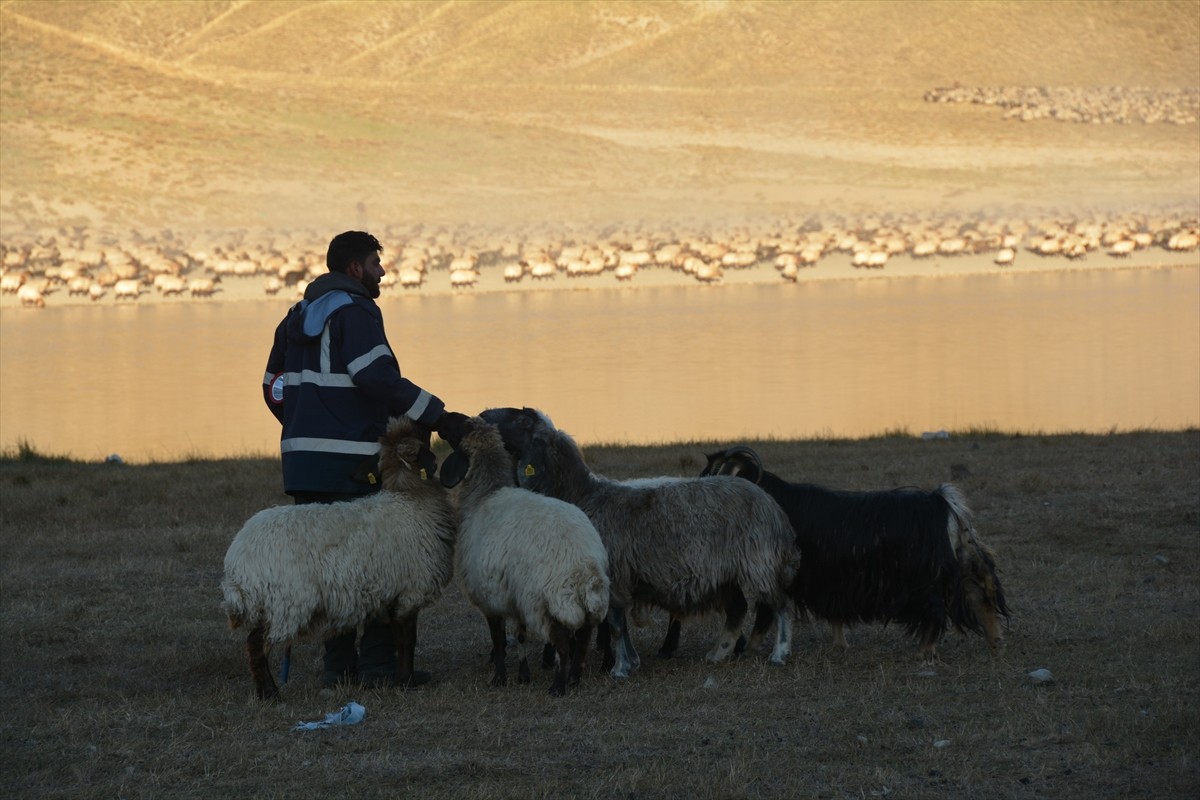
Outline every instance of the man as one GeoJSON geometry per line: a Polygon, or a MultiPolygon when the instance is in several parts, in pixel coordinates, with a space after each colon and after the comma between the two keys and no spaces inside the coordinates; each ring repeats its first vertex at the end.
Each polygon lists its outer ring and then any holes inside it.
{"type": "MultiPolygon", "coordinates": [[[[362,231],[347,231],[333,238],[327,251],[327,273],[314,280],[276,329],[263,383],[265,402],[282,424],[281,448],[284,488],[297,504],[352,500],[379,490],[378,440],[386,428],[389,416],[407,416],[429,432],[462,415],[446,411],[442,401],[401,375],[398,363],[385,335],[382,315],[375,302],[384,272],[378,255],[382,248],[376,237],[362,231]]],[[[325,642],[323,687],[354,679],[368,686],[394,685],[396,646],[387,623],[368,618],[356,652],[354,630],[325,642]]],[[[432,480],[437,463],[428,447],[423,450],[424,464],[432,480]]],[[[429,673],[416,670],[407,685],[414,686],[429,681],[429,673]]]]}

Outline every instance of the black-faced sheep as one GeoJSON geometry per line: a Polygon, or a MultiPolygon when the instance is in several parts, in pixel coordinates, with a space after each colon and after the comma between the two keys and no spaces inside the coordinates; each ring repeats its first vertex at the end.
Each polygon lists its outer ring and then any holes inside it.
{"type": "Polygon", "coordinates": [[[799,556],[787,518],[771,498],[748,482],[724,478],[653,478],[618,482],[590,472],[576,443],[537,410],[508,408],[487,410],[480,416],[498,425],[509,451],[516,454],[517,479],[523,487],[575,504],[585,512],[598,531],[608,553],[611,597],[609,619],[617,644],[617,657],[611,675],[625,678],[638,663],[625,619],[625,609],[643,605],[660,607],[679,617],[723,610],[725,627],[707,659],[720,662],[733,653],[748,606],[747,601],[766,604],[776,611],[779,624],[770,662],[784,664],[791,648],[791,610],[786,588],[792,582],[799,556]]]}
{"type": "Polygon", "coordinates": [[[230,628],[249,628],[246,647],[256,692],[260,698],[275,697],[279,691],[269,670],[265,646],[302,639],[323,639],[354,628],[372,614],[390,621],[398,651],[395,682],[405,686],[412,677],[418,612],[435,601],[452,577],[456,515],[445,490],[421,466],[424,443],[407,418],[393,419],[381,440],[380,467],[382,490],[365,498],[326,505],[279,506],[256,513],[236,535],[225,556],[222,589],[230,628]]]}
{"type": "MultiPolygon", "coordinates": [[[[493,685],[505,684],[506,618],[516,621],[520,640],[530,630],[552,645],[557,655],[557,667],[549,694],[560,697],[580,679],[592,631],[606,616],[609,599],[608,557],[596,529],[578,507],[513,486],[512,463],[497,428],[476,417],[444,427],[441,435],[456,449],[443,468],[443,481],[449,485],[460,481],[458,492],[460,528],[455,560],[457,578],[467,596],[486,618],[492,642],[493,685]]],[[[520,677],[523,682],[529,679],[527,655],[522,655],[520,677]]]]}
{"type": "Polygon", "coordinates": [[[946,483],[935,490],[842,491],[811,484],[789,482],[764,469],[758,454],[747,446],[736,446],[707,456],[708,463],[702,474],[739,476],[762,487],[788,513],[802,557],[791,593],[799,608],[830,622],[835,645],[846,647],[842,626],[862,622],[898,622],[919,639],[921,655],[927,660],[936,659],[936,646],[950,623],[960,631],[970,630],[983,634],[993,649],[1003,640],[1000,618],[1009,614],[991,550],[977,537],[965,499],[957,488],[946,483]]]}

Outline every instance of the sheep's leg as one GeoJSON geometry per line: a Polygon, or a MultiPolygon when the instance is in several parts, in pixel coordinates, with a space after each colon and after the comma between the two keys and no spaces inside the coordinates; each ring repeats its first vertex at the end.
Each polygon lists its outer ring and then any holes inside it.
{"type": "Polygon", "coordinates": [[[775,617],[778,625],[776,641],[769,660],[770,665],[783,666],[791,652],[792,632],[792,617],[790,605],[786,602],[775,611],[775,617]]]}
{"type": "Polygon", "coordinates": [[[757,650],[775,620],[775,610],[768,604],[759,602],[756,606],[756,616],[749,641],[747,643],[744,638],[740,638],[735,648],[735,654],[739,655],[747,650],[757,650]]]}
{"type": "Polygon", "coordinates": [[[607,619],[616,642],[615,662],[610,672],[611,676],[615,678],[627,678],[632,670],[636,668],[631,656],[631,651],[636,657],[636,652],[633,648],[624,609],[616,606],[610,606],[607,619]]]}
{"type": "Polygon", "coordinates": [[[277,697],[279,693],[278,688],[271,673],[266,652],[264,648],[264,632],[262,627],[256,627],[249,632],[246,643],[246,647],[251,675],[255,686],[256,694],[259,699],[268,699],[277,697]]]}
{"type": "Polygon", "coordinates": [[[505,622],[503,617],[496,616],[486,618],[492,641],[492,651],[491,655],[494,668],[494,673],[492,681],[493,686],[502,686],[506,684],[507,678],[505,663],[506,651],[506,641],[505,622]]]}
{"type": "Polygon", "coordinates": [[[580,682],[591,637],[591,627],[585,624],[580,630],[576,631],[571,644],[570,667],[568,678],[568,686],[577,686],[580,682]]]}
{"type": "Polygon", "coordinates": [[[720,662],[725,660],[734,652],[748,608],[744,594],[735,587],[725,589],[723,595],[726,617],[725,625],[714,648],[706,656],[706,660],[710,662],[720,662]]]}
{"type": "Polygon", "coordinates": [[[560,622],[554,619],[549,626],[549,639],[557,654],[558,659],[553,680],[549,689],[549,695],[558,697],[566,694],[568,671],[571,665],[572,633],[560,622]]]}
{"type": "Polygon", "coordinates": [[[417,628],[418,612],[414,611],[410,616],[399,620],[393,620],[391,625],[395,641],[397,654],[395,678],[397,685],[403,687],[408,685],[412,679],[414,672],[415,650],[417,628]]]}
{"type": "Polygon", "coordinates": [[[659,656],[665,658],[671,657],[677,648],[679,643],[681,628],[681,618],[673,614],[669,618],[668,630],[664,639],[663,643],[658,652],[659,656]]]}
{"type": "Polygon", "coordinates": [[[531,682],[531,675],[528,658],[530,649],[528,631],[526,627],[522,624],[518,622],[516,634],[516,641],[519,646],[520,658],[518,664],[518,683],[523,684],[527,684],[531,682]]]}
{"type": "Polygon", "coordinates": [[[600,622],[596,629],[596,648],[601,654],[601,671],[609,671],[615,666],[615,658],[612,643],[611,627],[606,619],[600,622]]]}
{"type": "Polygon", "coordinates": [[[527,652],[522,650],[521,658],[518,664],[518,684],[527,684],[531,682],[531,674],[527,652]]]}

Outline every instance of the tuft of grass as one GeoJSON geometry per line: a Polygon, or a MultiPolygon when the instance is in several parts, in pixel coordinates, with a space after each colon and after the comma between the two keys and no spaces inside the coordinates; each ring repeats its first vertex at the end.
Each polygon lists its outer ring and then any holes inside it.
{"type": "Polygon", "coordinates": [[[7,463],[14,462],[27,464],[34,463],[44,464],[49,463],[59,464],[74,463],[70,457],[63,455],[50,455],[39,452],[34,444],[24,438],[19,438],[13,448],[6,448],[0,451],[0,463],[7,463]]]}

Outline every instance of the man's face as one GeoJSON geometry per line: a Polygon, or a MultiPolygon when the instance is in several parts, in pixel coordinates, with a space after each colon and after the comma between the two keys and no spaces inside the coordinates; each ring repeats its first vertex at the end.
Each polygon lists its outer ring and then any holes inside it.
{"type": "Polygon", "coordinates": [[[380,280],[385,273],[378,253],[373,253],[361,261],[352,262],[347,270],[347,274],[361,283],[371,298],[378,298],[380,294],[380,280]]]}

